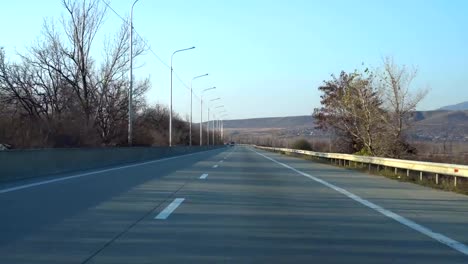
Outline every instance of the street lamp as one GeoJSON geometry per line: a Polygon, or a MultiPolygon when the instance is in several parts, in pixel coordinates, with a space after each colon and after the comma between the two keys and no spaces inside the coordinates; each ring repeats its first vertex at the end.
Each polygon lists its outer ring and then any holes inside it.
{"type": "Polygon", "coordinates": [[[172,94],[173,86],[173,58],[176,53],[193,49],[195,49],[195,47],[189,47],[191,48],[182,49],[174,51],[172,55],[171,56],[171,69],[170,96],[170,106],[169,129],[169,145],[171,148],[172,144],[172,120],[173,106],[172,101],[173,103],[173,92],[172,94]]]}
{"type": "MultiPolygon", "coordinates": [[[[223,114],[220,118],[221,118],[221,138],[224,143],[224,117],[225,119],[228,115],[227,114],[223,114]]],[[[221,112],[220,111],[220,115],[222,113],[226,113],[227,111],[225,110],[221,112]]]]}
{"type": "MultiPolygon", "coordinates": [[[[205,92],[211,90],[216,89],[216,87],[211,87],[213,88],[208,88],[203,90],[201,94],[201,98],[200,111],[201,115],[200,128],[200,146],[202,146],[202,136],[203,120],[203,109],[202,111],[203,105],[203,96],[205,92]]],[[[208,126],[207,127],[208,129],[208,126]]]]}
{"type": "MultiPolygon", "coordinates": [[[[218,117],[214,122],[214,129],[213,138],[213,142],[215,142],[215,138],[217,132],[218,134],[220,131],[220,127],[221,121],[220,123],[220,118],[218,117]]],[[[218,105],[220,106],[216,106],[215,109],[225,108],[224,107],[224,105],[218,105]]],[[[223,112],[218,112],[218,115],[222,113],[223,112]]],[[[219,138],[219,135],[216,136],[219,138]]],[[[225,111],[224,109],[223,111],[225,111]]]]}
{"type": "Polygon", "coordinates": [[[130,54],[129,58],[130,62],[129,79],[130,81],[128,95],[128,145],[132,147],[133,139],[133,11],[135,4],[140,0],[135,0],[131,7],[130,18],[130,25],[129,23],[130,31],[130,54]]]}
{"type": "MultiPolygon", "coordinates": [[[[216,130],[219,134],[220,131],[221,126],[220,117],[216,120],[216,130]]],[[[224,108],[224,105],[220,105],[216,107],[214,108],[216,109],[224,108]]],[[[223,112],[218,112],[218,115],[224,112],[226,110],[221,111],[223,112]]],[[[218,139],[219,137],[219,136],[218,134],[218,139]]]]}
{"type": "Polygon", "coordinates": [[[214,114],[213,117],[213,139],[212,137],[213,143],[213,147],[216,143],[215,137],[216,133],[216,120],[217,118],[214,114]]]}
{"type": "Polygon", "coordinates": [[[200,75],[193,78],[192,79],[190,87],[190,93],[191,98],[190,103],[190,110],[191,108],[190,115],[190,127],[189,136],[190,138],[189,143],[190,141],[189,145],[192,146],[192,122],[193,110],[192,106],[193,94],[193,88],[192,90],[193,85],[193,81],[196,79],[203,77],[208,76],[208,73],[202,75],[200,75]]]}
{"type": "MultiPolygon", "coordinates": [[[[207,107],[208,109],[208,113],[207,130],[207,145],[209,145],[210,131],[210,121],[209,117],[210,109],[211,108],[207,107]]],[[[212,102],[220,100],[222,98],[216,98],[211,100],[208,102],[212,102]]],[[[214,120],[213,122],[213,129],[214,127],[214,120]]],[[[214,144],[214,138],[213,140],[213,146],[214,144]]]]}

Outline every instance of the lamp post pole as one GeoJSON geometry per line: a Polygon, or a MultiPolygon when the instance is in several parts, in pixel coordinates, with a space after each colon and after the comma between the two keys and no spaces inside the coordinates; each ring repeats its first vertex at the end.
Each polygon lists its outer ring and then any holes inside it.
{"type": "Polygon", "coordinates": [[[213,118],[213,125],[212,123],[213,136],[212,141],[213,139],[213,145],[216,145],[217,144],[216,137],[216,123],[217,117],[214,113],[213,118]]]}
{"type": "MultiPolygon", "coordinates": [[[[216,121],[216,129],[218,141],[220,141],[220,137],[221,123],[220,117],[218,117],[218,119],[216,121]]],[[[217,109],[223,108],[224,109],[224,105],[220,105],[214,108],[217,109]]],[[[222,111],[217,113],[219,114],[217,115],[221,115],[220,114],[225,112],[225,110],[222,111]]]]}
{"type": "Polygon", "coordinates": [[[208,109],[207,122],[207,146],[209,146],[210,142],[209,144],[210,134],[210,118],[209,113],[210,115],[210,110],[211,109],[207,108],[208,109]]]}
{"type": "Polygon", "coordinates": [[[173,58],[176,53],[193,49],[195,49],[195,47],[189,47],[191,48],[182,49],[174,51],[172,55],[171,56],[171,70],[170,68],[171,73],[170,90],[170,104],[169,123],[169,145],[171,148],[172,144],[172,120],[173,106],[172,101],[173,103],[173,92],[172,94],[173,86],[173,58]]]}
{"type": "MultiPolygon", "coordinates": [[[[210,121],[208,117],[207,127],[208,125],[207,136],[207,140],[209,146],[210,131],[209,133],[210,121]]],[[[221,100],[221,98],[216,98],[211,100],[208,102],[212,102],[216,101],[221,100]]],[[[214,131],[213,133],[213,146],[214,144],[214,131]]],[[[209,118],[209,114],[210,110],[208,107],[208,116],[209,118]]],[[[212,129],[214,129],[214,121],[213,119],[213,124],[212,129]]]]}
{"type": "MultiPolygon", "coordinates": [[[[200,112],[201,116],[200,127],[200,146],[202,146],[203,142],[203,137],[202,132],[203,134],[203,96],[205,92],[211,90],[216,89],[216,87],[211,87],[213,88],[208,88],[202,91],[201,96],[200,112]]],[[[207,132],[209,126],[207,124],[207,132]]]]}
{"type": "Polygon", "coordinates": [[[216,145],[215,135],[216,133],[216,116],[214,116],[213,121],[213,139],[212,137],[213,141],[213,146],[216,145]]]}
{"type": "Polygon", "coordinates": [[[129,72],[129,78],[130,84],[129,82],[128,99],[128,145],[132,147],[133,141],[133,11],[135,4],[140,0],[135,0],[131,7],[130,18],[130,25],[129,23],[130,31],[130,37],[129,41],[130,46],[129,67],[130,67],[129,72]]]}
{"type": "MultiPolygon", "coordinates": [[[[223,114],[221,117],[221,139],[223,142],[224,144],[224,120],[227,116],[227,114],[223,114]]],[[[220,113],[226,113],[227,111],[225,110],[220,113]]]]}
{"type": "Polygon", "coordinates": [[[192,126],[193,118],[192,120],[193,114],[193,106],[192,108],[193,102],[193,80],[203,77],[208,76],[208,73],[202,75],[192,78],[192,79],[190,87],[190,120],[189,137],[189,145],[192,146],[192,126]]]}

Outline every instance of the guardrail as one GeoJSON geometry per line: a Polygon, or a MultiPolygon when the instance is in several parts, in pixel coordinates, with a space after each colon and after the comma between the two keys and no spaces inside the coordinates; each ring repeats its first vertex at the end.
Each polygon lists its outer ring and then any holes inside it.
{"type": "Polygon", "coordinates": [[[423,172],[435,174],[435,180],[437,185],[439,182],[439,175],[454,176],[454,185],[457,186],[457,177],[468,178],[468,166],[464,165],[451,164],[427,162],[416,161],[396,159],[376,157],[362,156],[348,154],[334,153],[327,153],[301,150],[282,148],[278,148],[255,146],[256,148],[266,150],[278,152],[293,153],[320,158],[328,159],[332,163],[339,165],[346,165],[346,161],[350,167],[352,162],[356,165],[359,163],[368,165],[370,171],[372,165],[376,165],[379,170],[379,166],[394,168],[396,175],[399,169],[407,170],[406,171],[408,177],[411,171],[418,171],[421,181],[423,177],[423,172]]]}

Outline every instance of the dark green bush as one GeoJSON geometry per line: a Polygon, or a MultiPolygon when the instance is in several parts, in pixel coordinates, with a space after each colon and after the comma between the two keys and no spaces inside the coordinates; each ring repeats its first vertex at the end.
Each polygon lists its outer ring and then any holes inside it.
{"type": "Polygon", "coordinates": [[[371,152],[367,149],[366,148],[362,148],[359,152],[354,153],[354,155],[363,156],[372,156],[371,152]]]}
{"type": "Polygon", "coordinates": [[[312,146],[311,146],[310,142],[304,139],[298,139],[300,140],[296,140],[292,145],[293,150],[294,149],[305,150],[312,150],[312,146]]]}

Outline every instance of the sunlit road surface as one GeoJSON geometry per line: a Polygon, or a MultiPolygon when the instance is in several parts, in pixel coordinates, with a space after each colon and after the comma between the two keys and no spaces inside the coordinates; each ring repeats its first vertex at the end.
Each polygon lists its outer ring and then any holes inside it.
{"type": "Polygon", "coordinates": [[[391,180],[331,166],[238,146],[200,153],[143,165],[95,173],[20,189],[9,186],[0,186],[0,263],[420,263],[468,263],[468,198],[464,196],[391,180]]]}

